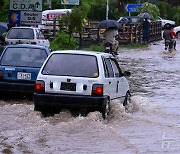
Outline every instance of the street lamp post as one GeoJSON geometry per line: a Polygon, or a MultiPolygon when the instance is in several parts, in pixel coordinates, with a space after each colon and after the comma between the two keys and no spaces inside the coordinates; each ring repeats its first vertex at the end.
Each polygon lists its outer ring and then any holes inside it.
{"type": "Polygon", "coordinates": [[[106,0],[106,20],[108,20],[108,16],[109,8],[109,4],[108,0],[106,0]]]}

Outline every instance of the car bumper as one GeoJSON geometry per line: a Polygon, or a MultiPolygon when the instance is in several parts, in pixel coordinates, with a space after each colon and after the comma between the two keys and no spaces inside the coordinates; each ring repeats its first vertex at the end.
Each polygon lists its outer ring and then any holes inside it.
{"type": "Polygon", "coordinates": [[[4,91],[5,93],[5,91],[10,92],[16,92],[29,93],[33,93],[34,91],[34,84],[17,83],[2,82],[0,82],[0,91],[4,91]]]}
{"type": "Polygon", "coordinates": [[[103,104],[108,98],[107,96],[90,96],[76,95],[72,95],[54,94],[47,94],[34,93],[34,101],[35,105],[44,106],[56,106],[60,107],[77,108],[97,108],[101,109],[103,104]]]}

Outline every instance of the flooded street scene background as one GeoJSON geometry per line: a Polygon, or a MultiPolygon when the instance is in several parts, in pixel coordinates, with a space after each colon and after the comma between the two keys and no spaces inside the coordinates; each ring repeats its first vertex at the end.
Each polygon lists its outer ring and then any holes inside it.
{"type": "Polygon", "coordinates": [[[138,154],[142,153],[161,154],[165,153],[172,154],[180,154],[180,148],[180,90],[180,40],[177,40],[177,50],[170,53],[164,50],[164,45],[162,41],[152,43],[148,48],[140,49],[120,49],[119,52],[120,65],[123,71],[130,71],[131,75],[128,79],[130,86],[132,97],[132,104],[129,106],[127,111],[125,111],[124,107],[116,101],[112,101],[111,112],[107,120],[102,119],[101,113],[97,112],[91,112],[86,117],[79,116],[74,118],[68,110],[64,110],[59,113],[49,117],[43,117],[40,112],[34,111],[33,100],[26,99],[24,100],[8,100],[0,98],[0,153],[8,154],[15,153],[19,154],[23,153],[44,154],[44,153],[49,154],[73,153],[77,154],[81,153],[88,154],[86,153],[131,154],[138,154]]]}

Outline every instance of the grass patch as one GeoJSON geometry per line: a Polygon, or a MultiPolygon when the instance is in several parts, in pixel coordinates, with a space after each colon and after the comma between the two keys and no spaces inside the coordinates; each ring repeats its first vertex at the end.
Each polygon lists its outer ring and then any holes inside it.
{"type": "MultiPolygon", "coordinates": [[[[124,48],[129,49],[136,49],[147,48],[148,46],[149,45],[139,44],[131,44],[121,45],[120,43],[119,48],[120,49],[124,48]]],[[[92,45],[87,48],[81,48],[84,50],[93,51],[104,52],[104,50],[105,50],[103,45],[101,44],[99,45],[92,45]]]]}

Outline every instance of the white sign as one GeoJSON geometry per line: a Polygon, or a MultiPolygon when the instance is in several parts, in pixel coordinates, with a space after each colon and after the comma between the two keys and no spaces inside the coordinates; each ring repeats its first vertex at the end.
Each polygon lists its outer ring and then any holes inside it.
{"type": "Polygon", "coordinates": [[[40,12],[35,12],[25,11],[21,11],[21,24],[30,25],[38,25],[42,23],[42,13],[40,12]]]}
{"type": "Polygon", "coordinates": [[[79,0],[61,0],[61,4],[68,5],[79,5],[79,0]]]}
{"type": "Polygon", "coordinates": [[[42,0],[10,0],[10,10],[14,10],[16,11],[20,10],[27,11],[42,11],[42,0]]]}

